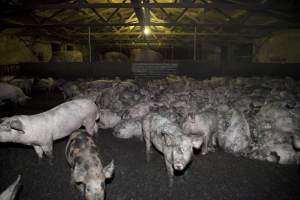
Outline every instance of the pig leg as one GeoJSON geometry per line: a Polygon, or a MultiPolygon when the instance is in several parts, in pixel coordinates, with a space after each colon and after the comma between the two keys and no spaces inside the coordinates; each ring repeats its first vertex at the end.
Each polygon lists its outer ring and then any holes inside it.
{"type": "Polygon", "coordinates": [[[151,145],[151,140],[150,125],[148,121],[144,121],[143,126],[143,130],[144,138],[146,145],[146,159],[148,163],[150,161],[151,145]]]}
{"type": "Polygon", "coordinates": [[[214,152],[215,152],[216,148],[215,148],[217,144],[217,143],[216,139],[217,141],[216,135],[214,132],[210,138],[209,147],[209,151],[214,152]]]}
{"type": "Polygon", "coordinates": [[[35,145],[33,146],[35,151],[37,154],[40,160],[41,159],[43,158],[43,151],[41,147],[37,145],[35,145]]]}
{"type": "Polygon", "coordinates": [[[208,153],[208,148],[209,136],[208,138],[207,134],[205,134],[204,139],[204,146],[202,148],[202,153],[200,154],[205,155],[208,153]]]}
{"type": "Polygon", "coordinates": [[[51,159],[53,159],[53,144],[51,144],[53,143],[41,146],[42,150],[44,151],[45,155],[51,159]]]}
{"type": "Polygon", "coordinates": [[[167,161],[167,159],[165,159],[165,163],[167,170],[169,181],[169,187],[172,187],[173,186],[173,182],[174,170],[172,164],[167,161]]]}
{"type": "Polygon", "coordinates": [[[50,166],[51,165],[53,165],[53,144],[51,141],[51,144],[49,144],[41,146],[42,149],[45,154],[49,159],[50,166]]]}
{"type": "MultiPolygon", "coordinates": [[[[148,163],[150,160],[151,154],[150,156],[151,152],[151,145],[150,136],[149,137],[147,136],[145,137],[146,147],[146,159],[148,163]]],[[[147,134],[149,135],[151,134],[147,134]]]]}
{"type": "Polygon", "coordinates": [[[83,125],[88,133],[89,133],[89,135],[93,136],[95,132],[96,133],[98,131],[98,127],[95,120],[96,119],[96,115],[95,117],[93,116],[92,118],[86,119],[84,120],[83,125]]]}

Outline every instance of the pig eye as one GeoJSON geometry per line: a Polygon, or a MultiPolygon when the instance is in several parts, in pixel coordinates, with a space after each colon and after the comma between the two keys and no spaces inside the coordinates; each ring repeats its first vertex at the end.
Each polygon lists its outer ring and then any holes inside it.
{"type": "Polygon", "coordinates": [[[105,187],[105,183],[103,182],[102,181],[100,185],[103,190],[105,187]]]}
{"type": "Polygon", "coordinates": [[[89,187],[87,187],[86,190],[87,193],[91,193],[89,192],[91,191],[89,187]]]}

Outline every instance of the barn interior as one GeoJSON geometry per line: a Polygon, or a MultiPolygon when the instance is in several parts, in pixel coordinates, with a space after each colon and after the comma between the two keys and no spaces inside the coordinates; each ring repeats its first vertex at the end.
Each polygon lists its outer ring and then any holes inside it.
{"type": "Polygon", "coordinates": [[[65,157],[65,147],[69,138],[60,139],[54,143],[54,157],[51,162],[47,157],[39,160],[30,144],[6,142],[1,136],[4,132],[1,124],[4,118],[16,115],[32,115],[44,112],[72,99],[85,98],[94,101],[100,113],[99,131],[94,138],[104,165],[114,159],[115,165],[114,177],[106,183],[106,200],[153,199],[292,199],[300,199],[299,182],[300,123],[300,2],[295,0],[103,0],[0,0],[0,7],[0,133],[0,194],[21,174],[21,186],[15,199],[84,199],[84,195],[70,183],[71,171],[65,157]],[[222,134],[218,132],[216,148],[203,155],[203,146],[195,152],[192,160],[183,172],[176,172],[173,185],[170,187],[163,154],[157,149],[152,151],[150,163],[146,161],[146,149],[142,130],[146,114],[133,121],[128,116],[135,105],[145,105],[150,113],[157,113],[183,129],[192,112],[193,121],[208,110],[213,110],[225,121],[222,134]],[[116,135],[125,129],[131,131],[129,136],[116,135]],[[132,123],[139,124],[131,130],[132,123]]]}

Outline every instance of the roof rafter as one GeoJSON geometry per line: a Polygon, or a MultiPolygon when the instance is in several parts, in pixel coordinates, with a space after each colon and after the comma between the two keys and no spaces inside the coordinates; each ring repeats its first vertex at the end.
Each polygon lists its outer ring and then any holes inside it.
{"type": "MultiPolygon", "coordinates": [[[[156,23],[150,22],[149,26],[173,26],[192,27],[196,26],[205,28],[208,27],[222,27],[231,28],[242,29],[240,28],[249,29],[262,29],[260,30],[269,29],[299,29],[300,25],[288,25],[290,24],[284,25],[247,25],[232,23],[224,23],[226,24],[218,23],[181,23],[177,22],[171,23],[173,22],[167,23],[156,23]]],[[[19,24],[5,23],[5,22],[0,24],[1,29],[2,28],[41,28],[62,27],[89,27],[87,26],[95,27],[116,26],[142,26],[138,23],[88,23],[84,24],[80,23],[62,23],[40,24],[19,24]]]]}

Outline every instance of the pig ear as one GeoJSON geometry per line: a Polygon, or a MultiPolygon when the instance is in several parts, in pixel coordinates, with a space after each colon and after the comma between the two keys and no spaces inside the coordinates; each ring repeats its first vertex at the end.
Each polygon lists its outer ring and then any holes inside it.
{"type": "Polygon", "coordinates": [[[86,174],[86,170],[83,170],[85,169],[81,167],[77,164],[76,164],[73,171],[73,177],[75,182],[80,183],[84,181],[84,178],[86,174]]]}
{"type": "Polygon", "coordinates": [[[0,118],[0,123],[2,123],[6,121],[7,118],[8,120],[8,117],[2,117],[4,118],[0,118]]]}
{"type": "Polygon", "coordinates": [[[103,172],[105,176],[106,179],[108,179],[112,177],[114,170],[114,161],[112,160],[109,165],[108,165],[103,168],[103,172]]]}
{"type": "Polygon", "coordinates": [[[163,138],[164,136],[165,143],[167,146],[171,146],[173,144],[172,139],[170,135],[164,132],[162,132],[163,138]]]}
{"type": "Polygon", "coordinates": [[[203,137],[201,136],[194,135],[190,136],[192,140],[192,142],[193,148],[198,149],[200,149],[203,143],[203,137]]]}
{"type": "Polygon", "coordinates": [[[23,131],[24,128],[22,122],[19,120],[12,120],[10,123],[10,127],[15,130],[19,131],[20,133],[24,134],[24,129],[23,131]]]}

